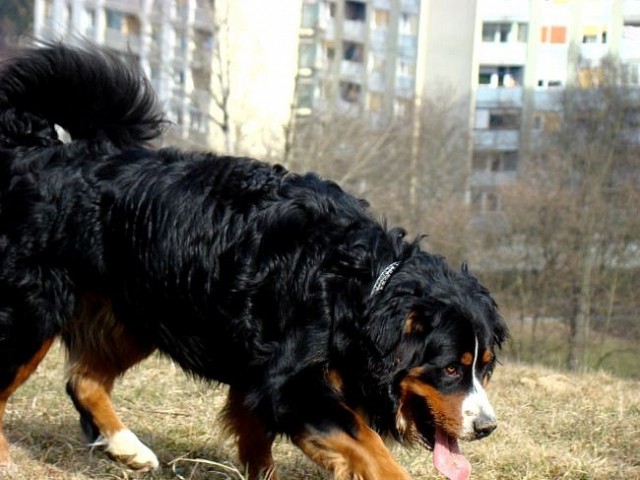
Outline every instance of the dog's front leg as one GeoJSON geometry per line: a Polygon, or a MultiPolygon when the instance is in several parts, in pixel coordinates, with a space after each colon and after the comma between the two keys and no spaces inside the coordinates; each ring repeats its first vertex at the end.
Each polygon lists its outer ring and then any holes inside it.
{"type": "Polygon", "coordinates": [[[344,406],[339,419],[324,418],[319,421],[305,424],[302,431],[292,437],[294,442],[311,460],[332,472],[336,480],[410,480],[410,476],[395,460],[378,434],[374,431],[356,414],[344,406]],[[350,417],[350,425],[345,430],[344,419],[350,417]]]}

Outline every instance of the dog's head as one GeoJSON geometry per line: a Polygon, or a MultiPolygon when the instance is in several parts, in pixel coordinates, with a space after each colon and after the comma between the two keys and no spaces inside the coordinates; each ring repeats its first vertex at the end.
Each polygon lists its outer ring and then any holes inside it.
{"type": "Polygon", "coordinates": [[[388,279],[384,289],[373,294],[379,297],[372,300],[366,331],[368,337],[383,358],[391,391],[396,402],[395,435],[403,441],[419,443],[434,451],[434,463],[439,470],[450,478],[466,478],[471,470],[469,465],[460,452],[457,440],[473,440],[487,437],[496,427],[495,413],[484,391],[496,363],[496,351],[507,337],[507,329],[489,292],[464,267],[458,271],[451,269],[442,258],[421,252],[401,262],[388,279]]]}

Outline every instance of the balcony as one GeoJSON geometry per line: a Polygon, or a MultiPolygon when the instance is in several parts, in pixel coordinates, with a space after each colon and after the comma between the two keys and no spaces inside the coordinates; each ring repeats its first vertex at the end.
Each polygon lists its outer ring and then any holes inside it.
{"type": "Polygon", "coordinates": [[[609,45],[600,43],[584,43],[580,45],[580,54],[581,60],[588,63],[593,66],[599,65],[600,61],[608,54],[609,50],[609,45]]]}
{"type": "Polygon", "coordinates": [[[385,78],[383,73],[379,71],[375,71],[370,73],[368,79],[368,90],[381,93],[386,91],[385,78]]]}
{"type": "Polygon", "coordinates": [[[519,141],[520,135],[518,130],[480,130],[476,129],[473,133],[473,138],[474,148],[478,150],[508,151],[519,150],[519,141]]]}
{"type": "Polygon", "coordinates": [[[480,8],[480,15],[483,21],[516,21],[525,22],[529,21],[530,13],[530,2],[521,0],[517,1],[511,0],[484,0],[483,2],[479,2],[480,8]]]}
{"type": "Polygon", "coordinates": [[[359,84],[362,80],[364,70],[363,63],[346,60],[342,60],[340,64],[340,73],[341,79],[353,81],[359,84]]]}
{"type": "Polygon", "coordinates": [[[390,10],[391,6],[391,0],[373,0],[372,2],[374,9],[390,10]]]}
{"type": "Polygon", "coordinates": [[[517,173],[514,171],[497,172],[483,171],[472,171],[469,181],[472,186],[479,187],[492,187],[506,185],[514,182],[517,178],[517,173]]]}
{"type": "Polygon", "coordinates": [[[190,93],[191,100],[191,104],[198,109],[204,111],[208,111],[210,106],[212,97],[209,91],[202,89],[195,89],[190,93]]]}
{"type": "Polygon", "coordinates": [[[401,57],[409,59],[415,59],[417,56],[417,37],[412,35],[400,35],[398,41],[398,53],[401,57]]]}
{"type": "Polygon", "coordinates": [[[640,1],[636,0],[623,0],[622,5],[622,16],[625,21],[640,21],[640,1]]]}
{"type": "Polygon", "coordinates": [[[104,0],[104,8],[116,10],[120,12],[133,13],[139,13],[142,11],[143,3],[141,0],[104,0]]]}
{"type": "Polygon", "coordinates": [[[640,59],[640,27],[633,27],[634,32],[631,32],[631,27],[625,27],[625,34],[624,32],[620,47],[620,57],[622,61],[629,60],[640,59]],[[624,35],[629,31],[629,35],[624,35]]]}
{"type": "Polygon", "coordinates": [[[365,22],[358,20],[345,20],[343,23],[343,38],[347,40],[364,41],[365,35],[365,22]]]}
{"type": "Polygon", "coordinates": [[[105,31],[105,45],[119,51],[127,51],[136,54],[140,53],[141,40],[139,36],[125,34],[118,30],[107,28],[105,31]]]}
{"type": "Polygon", "coordinates": [[[336,38],[335,31],[335,21],[331,20],[326,22],[321,23],[321,29],[322,29],[324,33],[323,38],[330,41],[335,39],[336,38]]]}
{"type": "Polygon", "coordinates": [[[527,56],[527,47],[526,43],[520,42],[510,42],[506,43],[494,42],[484,42],[480,44],[478,52],[479,64],[496,65],[525,65],[527,56]]]}
{"type": "Polygon", "coordinates": [[[385,29],[376,29],[371,32],[371,47],[374,52],[382,52],[382,53],[387,51],[387,45],[388,31],[385,29]]]}
{"type": "Polygon", "coordinates": [[[533,108],[537,111],[561,111],[564,93],[564,88],[552,88],[554,89],[538,90],[533,91],[533,108]]]}
{"type": "Polygon", "coordinates": [[[420,1],[418,0],[401,0],[401,11],[405,13],[408,13],[416,15],[419,13],[420,7],[420,1]]]}
{"type": "Polygon", "coordinates": [[[523,99],[523,89],[520,87],[509,88],[501,87],[498,88],[479,86],[476,92],[476,102],[477,106],[492,107],[490,106],[513,107],[522,107],[523,99]]]}
{"type": "Polygon", "coordinates": [[[406,98],[411,98],[414,94],[415,77],[407,75],[400,75],[396,77],[395,89],[398,96],[406,98]]]}
{"type": "Polygon", "coordinates": [[[201,29],[209,31],[214,31],[215,21],[214,9],[207,7],[197,7],[195,11],[195,16],[194,23],[195,27],[201,29]]]}

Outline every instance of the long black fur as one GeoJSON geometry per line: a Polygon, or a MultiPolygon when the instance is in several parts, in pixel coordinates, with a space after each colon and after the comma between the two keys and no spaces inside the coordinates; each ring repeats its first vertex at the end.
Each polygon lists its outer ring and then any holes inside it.
{"type": "Polygon", "coordinates": [[[153,345],[196,376],[229,384],[248,393],[247,407],[258,412],[271,432],[295,435],[304,424],[338,426],[348,432],[355,427],[338,405],[364,409],[376,430],[396,435],[397,383],[405,371],[426,361],[432,351],[442,352],[435,332],[443,321],[489,338],[488,343],[500,345],[507,331],[487,290],[466,270],[451,270],[442,257],[422,251],[417,242],[405,242],[402,230],[387,228],[371,216],[366,203],[344,192],[339,186],[314,174],[296,175],[279,166],[248,159],[166,149],[153,150],[146,145],[160,133],[164,122],[145,77],[107,53],[54,45],[30,50],[4,64],[0,71],[0,389],[11,381],[17,368],[36,352],[43,340],[61,331],[84,293],[96,292],[112,300],[116,317],[136,336],[153,345]],[[397,260],[401,264],[381,293],[370,296],[372,285],[384,267],[397,260]],[[409,314],[418,311],[423,333],[403,340],[403,329],[409,314]],[[337,369],[344,379],[345,392],[338,392],[326,382],[327,369],[337,369]],[[62,144],[53,125],[59,125],[71,134],[72,142],[62,144]]]}

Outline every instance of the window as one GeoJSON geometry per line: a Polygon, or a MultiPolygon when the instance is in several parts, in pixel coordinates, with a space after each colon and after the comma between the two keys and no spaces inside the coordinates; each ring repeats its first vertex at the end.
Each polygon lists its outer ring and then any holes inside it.
{"type": "Polygon", "coordinates": [[[399,59],[396,66],[396,74],[399,76],[414,76],[414,64],[403,59],[399,59]]]}
{"type": "Polygon", "coordinates": [[[345,9],[344,16],[345,14],[345,19],[349,20],[364,21],[366,17],[366,4],[361,2],[353,1],[345,1],[345,9]]]}
{"type": "Polygon", "coordinates": [[[354,62],[361,63],[363,58],[363,46],[364,45],[352,42],[346,41],[343,44],[343,59],[348,60],[354,62]]]}
{"type": "Polygon", "coordinates": [[[197,133],[206,134],[208,131],[208,118],[207,114],[198,110],[199,109],[192,108],[189,113],[190,125],[190,130],[197,133]]]}
{"type": "Polygon", "coordinates": [[[332,45],[327,44],[325,47],[325,58],[327,62],[327,63],[331,63],[334,60],[335,56],[335,47],[332,45]]]}
{"type": "Polygon", "coordinates": [[[389,11],[381,10],[374,10],[374,24],[375,28],[384,28],[384,29],[388,28],[389,22],[389,11]]]}
{"type": "Polygon", "coordinates": [[[582,44],[596,44],[600,43],[605,44],[607,43],[607,35],[606,26],[600,25],[588,25],[583,27],[583,33],[582,44]]]}
{"type": "Polygon", "coordinates": [[[470,196],[472,210],[477,213],[485,213],[496,212],[500,211],[501,201],[500,195],[496,192],[479,189],[475,188],[471,189],[470,196]]]}
{"type": "Polygon", "coordinates": [[[313,68],[315,61],[315,46],[311,44],[306,44],[304,43],[300,45],[299,52],[299,59],[298,68],[313,68]]]}
{"type": "Polygon", "coordinates": [[[521,43],[526,43],[528,40],[528,24],[526,23],[518,23],[517,26],[518,30],[517,35],[517,41],[521,43]]]}
{"type": "Polygon", "coordinates": [[[361,90],[361,86],[357,84],[350,82],[340,82],[340,95],[341,99],[347,102],[352,103],[356,103],[359,101],[361,90]]]}
{"type": "Polygon", "coordinates": [[[622,79],[624,84],[631,85],[636,85],[640,84],[640,63],[636,62],[629,62],[622,65],[622,79]]]}
{"type": "Polygon", "coordinates": [[[296,104],[297,108],[306,108],[310,109],[313,105],[314,89],[312,84],[308,83],[300,83],[297,85],[296,96],[296,104]]]}
{"type": "Polygon", "coordinates": [[[106,12],[106,18],[107,28],[119,31],[122,29],[124,15],[120,12],[115,11],[107,9],[106,12]]]}
{"type": "Polygon", "coordinates": [[[474,171],[483,172],[501,173],[502,172],[514,172],[517,170],[519,155],[517,151],[502,151],[498,152],[494,151],[490,152],[482,152],[474,152],[472,160],[472,167],[474,171]]]}
{"type": "Polygon", "coordinates": [[[185,84],[185,72],[181,69],[176,69],[178,68],[174,69],[174,77],[173,75],[174,84],[177,86],[184,88],[185,84]]]}
{"type": "Polygon", "coordinates": [[[385,71],[386,65],[386,60],[384,56],[374,54],[370,56],[371,66],[371,70],[374,72],[378,72],[380,73],[385,71]]]}
{"type": "Polygon", "coordinates": [[[411,113],[413,104],[411,100],[397,98],[394,103],[394,111],[396,116],[400,118],[408,116],[411,113]]]}
{"type": "Polygon", "coordinates": [[[623,41],[627,41],[631,42],[636,43],[640,42],[640,23],[632,22],[625,22],[623,27],[623,31],[622,35],[623,41]]]}
{"type": "Polygon", "coordinates": [[[492,78],[492,74],[487,72],[483,72],[481,71],[479,75],[479,85],[487,85],[487,86],[491,85],[492,78]]]}
{"type": "Polygon", "coordinates": [[[541,43],[562,44],[567,44],[567,27],[563,26],[545,26],[541,28],[541,43]]]}
{"type": "Polygon", "coordinates": [[[524,68],[521,66],[483,66],[481,65],[479,69],[479,74],[478,81],[479,85],[484,85],[494,87],[505,87],[509,88],[523,85],[524,73],[524,68]]]}
{"type": "Polygon", "coordinates": [[[317,25],[318,21],[318,4],[307,4],[303,4],[301,26],[304,28],[313,28],[317,25]]]}
{"type": "Polygon", "coordinates": [[[507,23],[494,23],[488,22],[483,24],[482,33],[482,41],[487,42],[506,43],[508,40],[508,36],[511,29],[511,24],[507,23]]]}
{"type": "Polygon", "coordinates": [[[535,114],[533,118],[533,129],[536,130],[541,130],[543,125],[543,116],[538,114],[535,114]]]}
{"type": "Polygon", "coordinates": [[[378,93],[370,93],[369,98],[369,110],[372,112],[378,113],[382,110],[383,100],[383,95],[378,93]]]}
{"type": "Polygon", "coordinates": [[[495,192],[486,192],[485,206],[485,210],[491,212],[496,212],[500,210],[500,196],[495,192]]]}
{"type": "Polygon", "coordinates": [[[482,41],[490,43],[500,43],[515,42],[526,43],[528,39],[528,24],[524,22],[513,23],[484,22],[482,29],[482,41]]]}
{"type": "Polygon", "coordinates": [[[418,16],[412,15],[406,13],[402,13],[400,17],[399,28],[400,34],[409,35],[417,35],[418,31],[418,16]]]}
{"type": "Polygon", "coordinates": [[[491,110],[489,114],[489,129],[494,130],[510,129],[512,130],[520,128],[520,112],[517,110],[500,110],[491,110]]]}

